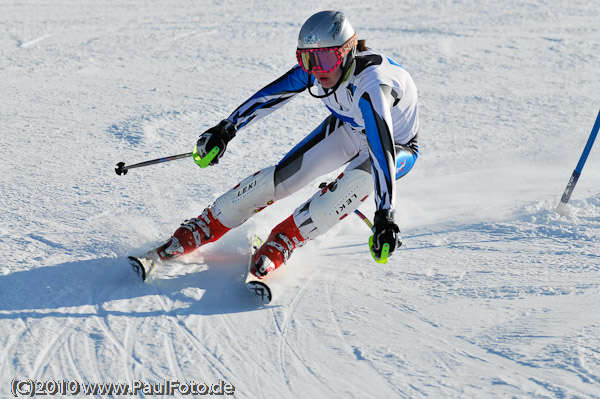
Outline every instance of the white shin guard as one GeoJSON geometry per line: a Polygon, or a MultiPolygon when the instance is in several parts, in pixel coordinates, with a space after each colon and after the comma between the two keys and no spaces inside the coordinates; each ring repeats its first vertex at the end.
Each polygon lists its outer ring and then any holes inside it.
{"type": "Polygon", "coordinates": [[[253,215],[274,202],[275,198],[274,176],[275,170],[275,165],[264,169],[248,177],[232,189],[219,197],[215,202],[215,217],[226,227],[233,228],[240,225],[253,215]]]}
{"type": "Polygon", "coordinates": [[[360,169],[354,169],[345,172],[333,182],[316,194],[294,212],[294,219],[302,235],[307,239],[312,239],[324,233],[341,220],[357,209],[360,205],[374,189],[373,179],[370,173],[360,169]]]}

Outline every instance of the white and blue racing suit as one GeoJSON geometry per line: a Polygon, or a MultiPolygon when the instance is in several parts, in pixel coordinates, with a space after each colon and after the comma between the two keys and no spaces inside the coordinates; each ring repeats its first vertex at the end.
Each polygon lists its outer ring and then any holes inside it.
{"type": "MultiPolygon", "coordinates": [[[[393,211],[396,180],[410,171],[418,156],[418,137],[419,123],[417,89],[409,73],[395,61],[371,49],[356,54],[355,61],[336,90],[322,100],[331,113],[322,123],[288,153],[272,170],[274,190],[265,189],[249,206],[250,210],[234,214],[222,213],[220,219],[227,227],[234,227],[242,223],[255,212],[273,201],[286,197],[308,184],[318,177],[331,172],[346,164],[344,172],[337,180],[298,208],[294,214],[296,222],[305,238],[312,238],[323,233],[334,224],[358,207],[374,189],[376,209],[393,211]]],[[[327,93],[315,78],[297,65],[281,77],[264,87],[241,105],[227,118],[240,130],[281,107],[310,86],[317,87],[319,96],[327,93]]],[[[221,201],[221,208],[230,207],[221,201]]]]}

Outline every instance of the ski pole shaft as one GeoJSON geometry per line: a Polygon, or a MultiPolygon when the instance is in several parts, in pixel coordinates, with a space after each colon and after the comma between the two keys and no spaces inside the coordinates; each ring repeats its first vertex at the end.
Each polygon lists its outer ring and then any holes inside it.
{"type": "Polygon", "coordinates": [[[600,112],[599,112],[596,120],[582,154],[577,165],[570,178],[561,198],[561,200],[557,208],[557,212],[564,217],[566,206],[576,185],[581,173],[595,140],[600,128],[600,112]]]}
{"type": "Polygon", "coordinates": [[[371,230],[373,229],[373,225],[369,219],[362,213],[357,209],[354,212],[358,217],[362,219],[365,223],[371,230]]]}
{"type": "Polygon", "coordinates": [[[186,158],[191,157],[193,152],[188,152],[190,153],[185,153],[156,159],[142,162],[131,165],[127,165],[123,162],[119,162],[115,171],[118,175],[122,175],[127,174],[128,169],[138,168],[165,162],[186,158]]]}

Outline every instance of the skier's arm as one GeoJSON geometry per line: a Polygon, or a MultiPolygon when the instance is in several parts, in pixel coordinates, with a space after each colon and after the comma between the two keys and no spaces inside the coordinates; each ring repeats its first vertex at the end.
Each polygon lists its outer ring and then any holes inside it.
{"type": "Polygon", "coordinates": [[[193,152],[194,160],[199,166],[204,167],[217,164],[219,160],[223,155],[230,140],[234,138],[238,130],[243,128],[281,107],[299,93],[314,82],[314,78],[302,70],[301,66],[297,65],[286,73],[260,90],[236,109],[228,118],[223,120],[216,126],[203,133],[198,140],[193,152]]]}
{"type": "Polygon", "coordinates": [[[227,119],[232,122],[236,129],[238,130],[248,126],[263,117],[278,109],[288,102],[299,93],[306,89],[310,81],[311,86],[315,79],[303,70],[300,66],[296,65],[286,73],[257,92],[237,108],[227,119]]]}
{"type": "Polygon", "coordinates": [[[384,210],[392,212],[394,207],[395,177],[395,151],[393,133],[393,126],[391,114],[391,105],[386,97],[382,88],[378,86],[374,89],[365,91],[362,95],[359,101],[359,107],[361,111],[365,126],[365,130],[369,147],[369,152],[371,161],[375,187],[375,197],[377,210],[384,210]]]}
{"type": "Polygon", "coordinates": [[[395,150],[391,112],[392,101],[386,93],[391,92],[385,87],[379,85],[373,89],[365,91],[360,98],[359,105],[364,121],[375,186],[376,210],[374,220],[373,235],[370,242],[370,249],[375,260],[380,263],[387,263],[387,257],[401,244],[399,240],[399,229],[394,220],[394,209],[395,177],[396,171],[395,150]]]}

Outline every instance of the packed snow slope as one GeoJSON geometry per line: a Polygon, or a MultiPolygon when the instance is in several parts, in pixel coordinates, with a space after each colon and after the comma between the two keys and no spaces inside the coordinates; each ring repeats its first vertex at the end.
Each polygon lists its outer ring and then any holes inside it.
{"type": "MultiPolygon", "coordinates": [[[[492,1],[300,1],[272,3],[256,1],[78,0],[48,1],[0,1],[0,398],[9,397],[12,379],[118,382],[175,380],[214,383],[221,379],[233,385],[237,398],[600,398],[600,143],[592,151],[564,218],[553,212],[583,149],[600,107],[600,4],[598,0],[492,1]],[[288,264],[271,276],[276,298],[268,307],[257,304],[241,286],[248,254],[247,237],[254,232],[264,236],[335,173],[265,210],[220,241],[156,273],[153,283],[138,283],[125,261],[126,255],[139,254],[163,242],[185,219],[197,216],[207,204],[251,173],[275,163],[328,114],[320,102],[305,93],[276,113],[238,134],[218,166],[202,170],[189,159],[130,171],[126,176],[116,176],[114,166],[191,151],[199,134],[228,115],[241,102],[294,65],[297,32],[307,17],[324,8],[342,9],[366,43],[395,59],[412,74],[420,91],[421,154],[414,170],[398,183],[397,216],[405,244],[384,266],[373,262],[366,245],[370,231],[358,218],[348,217],[325,236],[296,251],[288,264]]],[[[375,207],[370,200],[361,210],[371,217],[375,207]]]]}

